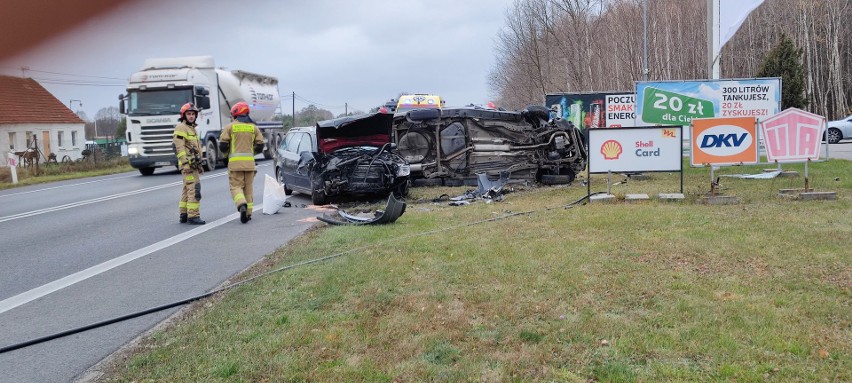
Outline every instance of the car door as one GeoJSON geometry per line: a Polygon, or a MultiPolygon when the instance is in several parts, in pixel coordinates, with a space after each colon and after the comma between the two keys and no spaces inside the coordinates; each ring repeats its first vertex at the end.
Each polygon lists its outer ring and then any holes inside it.
{"type": "Polygon", "coordinates": [[[284,179],[284,183],[290,188],[297,185],[297,176],[296,171],[299,160],[299,156],[297,152],[298,147],[304,133],[300,132],[291,132],[286,135],[284,140],[278,150],[279,154],[281,172],[284,179]]]}
{"type": "Polygon", "coordinates": [[[295,175],[294,185],[304,189],[312,189],[310,178],[310,165],[306,159],[309,158],[313,158],[312,154],[315,150],[313,142],[315,141],[311,133],[305,132],[302,136],[295,152],[297,153],[297,162],[294,171],[295,175]],[[300,170],[299,166],[303,166],[300,170]]]}

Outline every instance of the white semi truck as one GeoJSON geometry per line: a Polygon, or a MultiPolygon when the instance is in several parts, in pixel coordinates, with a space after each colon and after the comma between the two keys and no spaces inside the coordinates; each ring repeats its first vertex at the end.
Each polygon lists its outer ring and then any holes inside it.
{"type": "Polygon", "coordinates": [[[196,128],[203,147],[202,162],[206,170],[211,170],[228,161],[218,149],[218,138],[223,127],[231,121],[230,110],[235,103],[242,101],[249,105],[252,118],[263,133],[266,143],[263,154],[269,160],[275,152],[275,146],[283,135],[282,122],[271,119],[280,103],[277,78],[238,70],[217,69],[211,56],[147,59],[141,69],[131,75],[126,94],[119,95],[121,113],[126,115],[128,152],[131,165],[139,170],[142,175],[151,175],[157,167],[178,166],[172,142],[173,129],[178,122],[180,106],[192,101],[200,110],[196,128]]]}

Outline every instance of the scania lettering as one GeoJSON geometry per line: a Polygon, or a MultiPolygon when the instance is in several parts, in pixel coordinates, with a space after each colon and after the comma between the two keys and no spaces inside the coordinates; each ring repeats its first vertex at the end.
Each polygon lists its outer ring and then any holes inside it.
{"type": "Polygon", "coordinates": [[[191,101],[201,110],[197,120],[197,131],[202,143],[202,162],[206,170],[211,170],[227,161],[218,149],[218,140],[222,127],[231,121],[230,108],[236,103],[242,101],[249,104],[252,118],[263,133],[266,143],[263,153],[265,159],[271,159],[277,143],[284,133],[282,123],[272,119],[280,101],[277,78],[238,70],[216,69],[212,56],[146,59],[140,71],[131,74],[126,93],[119,96],[120,102],[119,111],[126,115],[128,152],[131,165],[145,175],[151,175],[157,167],[178,165],[172,142],[172,134],[178,119],[180,106],[191,101]]]}

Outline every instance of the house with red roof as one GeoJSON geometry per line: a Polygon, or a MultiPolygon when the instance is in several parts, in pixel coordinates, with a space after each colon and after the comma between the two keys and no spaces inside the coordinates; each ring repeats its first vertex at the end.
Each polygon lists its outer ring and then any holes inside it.
{"type": "Polygon", "coordinates": [[[7,164],[8,153],[25,151],[29,148],[34,148],[37,143],[42,163],[53,152],[60,161],[66,154],[73,159],[83,157],[81,153],[85,148],[85,122],[37,82],[31,78],[23,78],[0,75],[0,157],[0,164],[7,164]]]}

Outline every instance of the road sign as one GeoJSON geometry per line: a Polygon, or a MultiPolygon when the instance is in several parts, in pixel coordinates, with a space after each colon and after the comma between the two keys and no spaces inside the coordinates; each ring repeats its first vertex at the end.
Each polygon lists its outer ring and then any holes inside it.
{"type": "Polygon", "coordinates": [[[734,118],[718,118],[692,119],[691,156],[691,165],[698,165],[707,164],[714,165],[747,164],[754,164],[758,162],[758,149],[756,133],[756,117],[738,117],[734,118]]]}
{"type": "Polygon", "coordinates": [[[643,113],[642,118],[644,122],[668,125],[688,125],[692,118],[705,118],[714,117],[714,106],[711,101],[664,90],[652,87],[645,87],[643,97],[643,113]]]}
{"type": "Polygon", "coordinates": [[[819,155],[821,138],[825,127],[825,118],[796,108],[789,108],[766,120],[761,122],[761,128],[769,161],[788,162],[799,162],[818,159],[819,155]]]}

